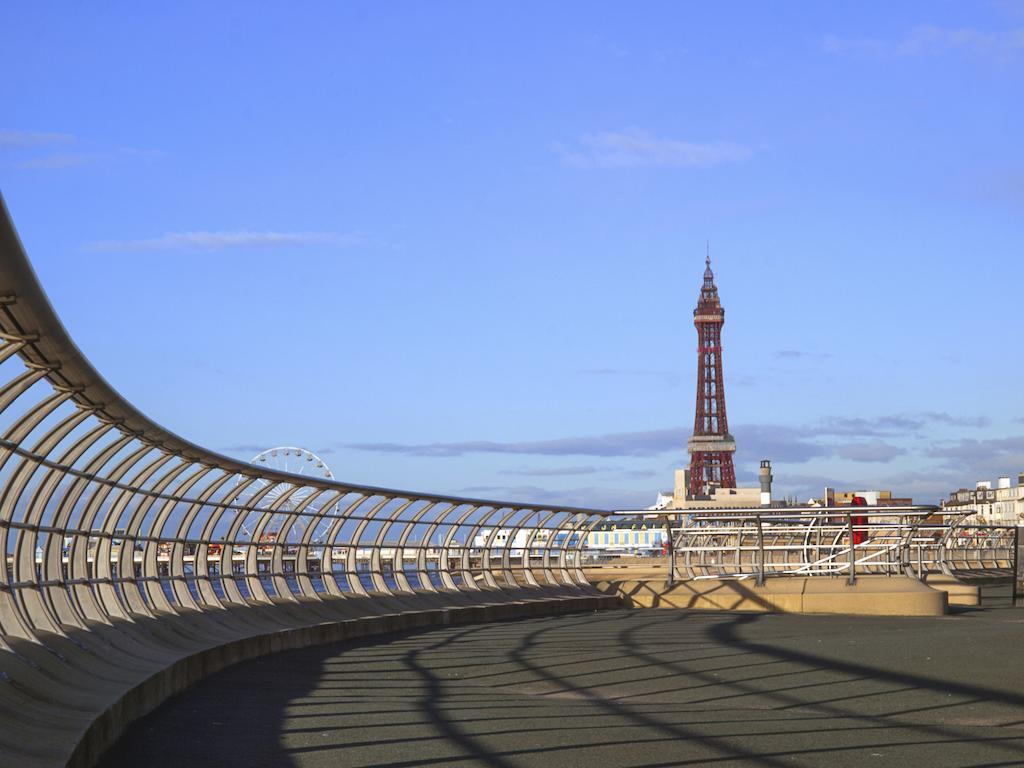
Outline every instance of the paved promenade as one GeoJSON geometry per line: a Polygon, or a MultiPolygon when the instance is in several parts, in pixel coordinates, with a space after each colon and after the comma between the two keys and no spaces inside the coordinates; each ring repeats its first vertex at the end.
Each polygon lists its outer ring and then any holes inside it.
{"type": "Polygon", "coordinates": [[[998,608],[933,618],[881,618],[637,610],[442,629],[369,643],[298,650],[229,668],[169,702],[133,728],[104,766],[303,766],[534,766],[538,768],[628,766],[1007,766],[1024,764],[1024,609],[998,608]]]}

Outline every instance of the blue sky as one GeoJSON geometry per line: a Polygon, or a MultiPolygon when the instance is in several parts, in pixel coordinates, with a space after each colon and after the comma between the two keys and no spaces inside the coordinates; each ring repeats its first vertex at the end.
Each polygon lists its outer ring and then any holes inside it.
{"type": "Polygon", "coordinates": [[[726,316],[724,335],[727,396],[741,482],[753,482],[758,459],[772,457],[779,490],[804,496],[824,486],[889,488],[928,502],[960,485],[1024,470],[1020,293],[1024,282],[1024,4],[1018,2],[824,3],[182,3],[170,4],[7,3],[0,18],[0,188],[39,276],[73,337],[113,385],[156,420],[190,439],[243,459],[273,445],[296,444],[321,452],[340,479],[401,487],[612,507],[653,503],[656,490],[670,488],[694,418],[695,342],[692,314],[708,239],[726,316]]]}

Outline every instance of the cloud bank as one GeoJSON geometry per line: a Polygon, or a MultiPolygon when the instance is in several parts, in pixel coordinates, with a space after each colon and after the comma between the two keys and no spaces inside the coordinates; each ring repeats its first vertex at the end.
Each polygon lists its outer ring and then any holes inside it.
{"type": "Polygon", "coordinates": [[[556,456],[576,455],[606,457],[622,457],[626,456],[643,457],[656,455],[671,450],[678,450],[685,445],[688,434],[682,427],[670,429],[610,434],[595,436],[578,436],[536,441],[502,442],[492,441],[470,441],[418,444],[384,443],[358,443],[347,446],[353,449],[422,457],[451,457],[474,453],[514,454],[556,456]]]}
{"type": "MultiPolygon", "coordinates": [[[[800,428],[774,424],[740,424],[734,429],[741,457],[752,459],[769,457],[785,463],[802,463],[818,458],[833,456],[859,462],[887,462],[905,453],[905,449],[881,439],[915,436],[931,425],[966,427],[983,427],[989,423],[985,417],[957,417],[946,413],[927,412],[918,414],[899,414],[868,418],[830,417],[800,428]]],[[[347,446],[351,449],[417,457],[456,457],[468,454],[509,454],[551,456],[648,457],[684,449],[691,432],[686,427],[608,434],[593,436],[575,436],[533,441],[504,441],[481,440],[406,444],[390,442],[356,443],[347,446]]]]}

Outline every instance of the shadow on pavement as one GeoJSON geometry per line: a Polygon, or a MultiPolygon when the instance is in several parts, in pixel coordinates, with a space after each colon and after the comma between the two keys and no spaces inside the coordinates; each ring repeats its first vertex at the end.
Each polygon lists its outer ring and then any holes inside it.
{"type": "Polygon", "coordinates": [[[283,653],[227,669],[168,702],[134,726],[102,765],[194,766],[388,766],[459,765],[511,767],[715,765],[719,766],[1024,765],[1024,624],[1024,613],[1006,609],[918,619],[654,611],[621,611],[444,629],[283,653]]]}

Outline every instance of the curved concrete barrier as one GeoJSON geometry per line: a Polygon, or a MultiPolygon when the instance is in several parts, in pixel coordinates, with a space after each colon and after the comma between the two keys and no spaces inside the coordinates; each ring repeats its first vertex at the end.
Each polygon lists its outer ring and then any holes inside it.
{"type": "Polygon", "coordinates": [[[929,574],[924,581],[932,589],[945,592],[948,597],[948,605],[968,607],[981,607],[981,590],[979,586],[966,583],[953,576],[941,573],[929,574]]]}

